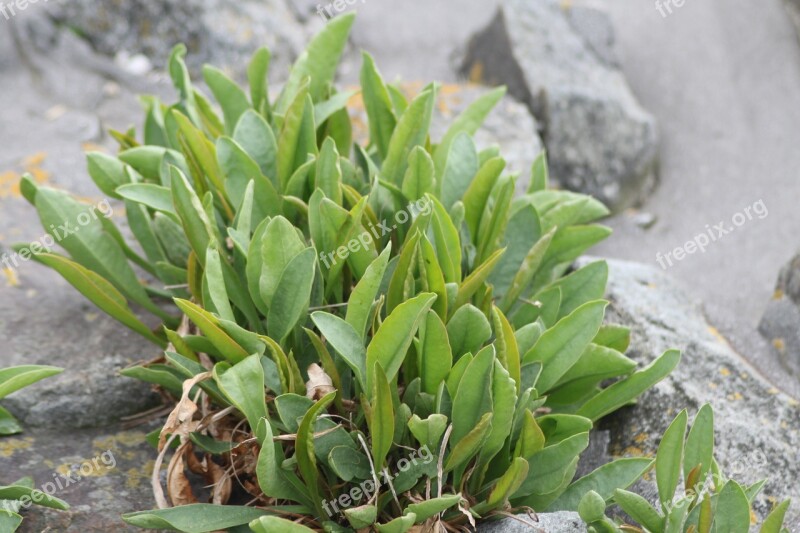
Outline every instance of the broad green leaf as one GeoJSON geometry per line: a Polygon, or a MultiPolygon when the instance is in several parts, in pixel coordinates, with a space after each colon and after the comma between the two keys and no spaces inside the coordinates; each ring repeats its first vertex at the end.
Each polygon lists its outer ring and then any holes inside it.
{"type": "Polygon", "coordinates": [[[482,446],[485,442],[491,430],[493,416],[491,412],[486,412],[463,438],[454,442],[451,446],[451,450],[445,462],[444,469],[445,473],[450,472],[456,469],[463,469],[472,458],[479,453],[482,446]]]}
{"type": "Polygon", "coordinates": [[[374,365],[377,361],[384,370],[388,379],[392,380],[404,362],[408,350],[421,321],[426,315],[436,296],[429,293],[423,293],[399,305],[386,319],[377,331],[367,349],[367,390],[371,390],[372,385],[370,369],[374,369],[374,365]]]}
{"type": "Polygon", "coordinates": [[[468,303],[472,297],[483,285],[501,258],[505,250],[501,249],[496,251],[490,256],[474,271],[466,278],[460,286],[457,293],[455,305],[457,309],[468,303]]]}
{"type": "Polygon", "coordinates": [[[421,146],[417,146],[411,152],[409,156],[408,165],[402,184],[402,191],[406,198],[412,201],[425,198],[425,195],[434,192],[435,182],[436,177],[433,162],[427,151],[421,146]]]}
{"type": "Polygon", "coordinates": [[[215,234],[210,220],[199,198],[183,173],[175,167],[171,167],[171,182],[173,201],[183,226],[185,234],[191,246],[201,263],[204,264],[207,250],[211,244],[215,242],[215,234]]]}
{"type": "Polygon", "coordinates": [[[437,448],[442,437],[447,427],[447,418],[444,414],[435,414],[430,415],[427,419],[422,420],[415,414],[408,420],[408,426],[411,433],[421,445],[426,446],[430,449],[437,448]]]}
{"type": "Polygon", "coordinates": [[[514,330],[511,325],[501,311],[496,307],[492,307],[492,318],[494,329],[497,358],[500,363],[507,371],[515,383],[517,392],[521,391],[521,361],[520,352],[514,330]]]}
{"type": "Polygon", "coordinates": [[[595,491],[606,501],[611,500],[618,489],[626,489],[644,475],[653,466],[653,460],[648,458],[623,458],[611,462],[600,467],[578,480],[572,483],[569,487],[547,510],[553,512],[561,510],[570,511],[576,510],[583,495],[590,491],[595,491]]]}
{"type": "Polygon", "coordinates": [[[144,205],[155,210],[161,211],[168,214],[177,221],[177,214],[173,202],[172,194],[169,188],[158,185],[146,183],[132,183],[120,186],[116,190],[119,197],[144,205]]]}
{"type": "Polygon", "coordinates": [[[280,187],[277,172],[277,142],[273,130],[263,117],[254,111],[250,110],[242,115],[233,133],[233,138],[259,166],[263,175],[267,177],[276,189],[280,187]]]}
{"type": "Polygon", "coordinates": [[[625,379],[610,386],[584,404],[576,414],[583,416],[595,421],[627,404],[665,378],[679,364],[681,356],[680,351],[670,349],[648,366],[625,379]]]}
{"type": "Polygon", "coordinates": [[[36,256],[37,260],[59,272],[67,281],[99,308],[120,322],[149,340],[160,346],[165,346],[165,341],[157,336],[142,322],[131,311],[125,298],[113,285],[101,276],[90,270],[66,258],[53,254],[42,253],[36,256]]]}
{"type": "Polygon", "coordinates": [[[589,446],[589,432],[576,434],[553,445],[547,446],[539,452],[527,458],[530,465],[530,470],[536,474],[529,476],[514,496],[518,497],[533,494],[549,494],[555,491],[563,484],[565,479],[569,482],[574,474],[574,466],[580,454],[589,446]]]}
{"type": "Polygon", "coordinates": [[[700,466],[698,473],[698,480],[704,481],[706,477],[706,473],[710,471],[713,458],[714,440],[714,433],[713,410],[710,404],[705,404],[699,410],[693,422],[686,441],[686,446],[683,467],[684,479],[688,479],[690,473],[695,467],[700,466]]]}
{"type": "Polygon", "coordinates": [[[228,137],[218,137],[216,145],[216,152],[219,165],[226,175],[225,190],[234,206],[238,206],[242,204],[248,186],[252,181],[254,185],[254,194],[256,201],[253,209],[255,219],[257,223],[269,216],[278,216],[281,212],[281,200],[272,182],[262,174],[260,166],[236,141],[228,137]]]}
{"type": "Polygon", "coordinates": [[[374,377],[372,391],[370,421],[370,430],[373,458],[376,469],[381,469],[388,454],[392,447],[395,422],[395,415],[392,400],[392,392],[387,377],[379,363],[378,362],[372,372],[374,377]]]}
{"type": "Polygon", "coordinates": [[[420,524],[426,521],[430,518],[450,508],[459,504],[462,498],[459,493],[454,495],[445,495],[436,498],[432,498],[421,503],[411,504],[406,507],[406,514],[410,515],[412,513],[416,515],[416,523],[420,524]]]}
{"type": "Polygon", "coordinates": [[[14,484],[6,486],[0,486],[0,501],[5,500],[18,500],[22,498],[30,499],[37,505],[45,507],[64,511],[70,508],[68,504],[64,501],[39,490],[22,484],[14,484]]]}
{"type": "Polygon", "coordinates": [[[266,511],[251,507],[227,505],[197,504],[190,504],[183,506],[124,514],[122,518],[125,522],[133,526],[145,529],[164,529],[175,530],[190,533],[206,533],[235,527],[246,524],[264,515],[266,511]]]}
{"type": "Polygon", "coordinates": [[[182,136],[189,151],[186,155],[193,157],[202,172],[208,179],[215,189],[216,195],[230,214],[230,208],[224,187],[224,177],[220,168],[217,163],[214,144],[183,115],[173,111],[172,115],[178,124],[182,136]]]}
{"type": "Polygon", "coordinates": [[[459,443],[473,429],[484,414],[493,410],[492,384],[495,356],[493,347],[489,346],[478,353],[466,369],[460,381],[453,403],[452,423],[453,427],[451,438],[453,443],[459,443]]]}
{"type": "Polygon", "coordinates": [[[298,523],[274,516],[263,516],[249,523],[250,529],[255,533],[314,533],[314,530],[298,523]]]}
{"type": "Polygon", "coordinates": [[[268,331],[273,338],[280,340],[285,338],[301,320],[308,307],[316,270],[316,251],[313,247],[309,247],[289,261],[281,276],[270,304],[270,311],[268,317],[268,331]]]}
{"type": "Polygon", "coordinates": [[[531,174],[531,180],[528,189],[528,193],[533,193],[547,190],[549,183],[549,169],[546,151],[543,151],[537,158],[532,165],[531,174]]]}
{"type": "Polygon", "coordinates": [[[269,103],[268,76],[271,54],[268,48],[262,47],[255,52],[248,66],[247,73],[250,91],[252,106],[256,112],[262,113],[263,112],[269,113],[269,103]]]}
{"type": "Polygon", "coordinates": [[[439,188],[441,202],[446,209],[450,210],[456,202],[461,201],[479,170],[479,163],[477,149],[473,140],[467,133],[461,133],[454,140],[450,148],[450,153],[447,160],[447,164],[441,172],[436,174],[440,177],[439,188]]]}
{"type": "Polygon", "coordinates": [[[465,218],[471,235],[473,239],[473,244],[477,244],[478,230],[481,224],[481,220],[484,214],[487,210],[487,205],[492,191],[500,176],[505,168],[506,161],[499,157],[491,159],[482,165],[469,186],[463,197],[463,201],[465,208],[465,218]]]}
{"type": "Polygon", "coordinates": [[[552,328],[544,332],[535,345],[523,358],[523,363],[541,362],[544,367],[537,383],[537,389],[544,392],[549,390],[578,360],[586,348],[597,333],[602,322],[607,302],[600,300],[585,304],[577,309],[571,314],[561,320],[552,328]]]}
{"type": "Polygon", "coordinates": [[[549,285],[548,288],[560,287],[562,296],[559,314],[559,319],[571,313],[580,306],[589,301],[600,299],[604,296],[608,277],[608,264],[604,261],[598,261],[589,264],[549,285]]]}
{"type": "Polygon", "coordinates": [[[749,502],[745,493],[741,486],[734,481],[729,481],[723,486],[718,498],[715,513],[714,525],[717,532],[746,533],[750,530],[750,520],[751,514],[749,502]]]}
{"type": "Polygon", "coordinates": [[[197,326],[220,353],[231,363],[236,363],[246,358],[249,354],[222,329],[218,319],[197,305],[189,301],[176,298],[175,303],[197,326]]]}
{"type": "Polygon", "coordinates": [[[427,314],[424,325],[420,329],[420,341],[418,353],[418,366],[422,384],[422,390],[430,394],[435,394],[441,384],[446,378],[451,369],[453,357],[450,346],[447,329],[441,318],[431,309],[427,314]]]}
{"type": "Polygon", "coordinates": [[[364,347],[363,340],[349,323],[334,315],[322,311],[318,311],[311,314],[311,319],[325,338],[353,371],[356,378],[363,390],[367,391],[366,384],[367,352],[364,347]]]}
{"type": "Polygon", "coordinates": [[[349,298],[345,319],[363,339],[366,332],[373,304],[377,296],[387,267],[391,252],[391,242],[378,258],[374,260],[354,289],[349,298]]]}
{"type": "Polygon", "coordinates": [[[514,456],[517,457],[529,458],[540,452],[545,447],[546,438],[535,417],[529,409],[525,409],[524,412],[521,432],[514,451],[514,456]]]}
{"type": "Polygon", "coordinates": [[[478,512],[484,512],[496,508],[505,504],[512,495],[516,492],[527,477],[529,472],[529,466],[528,461],[518,456],[512,461],[511,465],[495,484],[486,501],[486,510],[482,509],[478,512]]]}
{"type": "Polygon", "coordinates": [[[683,462],[684,442],[688,417],[685,410],[678,415],[665,432],[659,444],[656,459],[656,478],[658,489],[659,499],[662,503],[662,508],[666,514],[669,510],[666,503],[673,500],[681,475],[681,467],[683,462]]]}
{"type": "Polygon", "coordinates": [[[369,461],[366,455],[359,451],[347,446],[338,446],[333,448],[329,454],[328,461],[330,466],[339,477],[347,483],[355,479],[368,479],[371,475],[371,469],[369,461]]]}
{"type": "Polygon", "coordinates": [[[317,156],[316,132],[313,111],[313,103],[306,87],[296,97],[288,111],[278,138],[278,143],[281,148],[277,155],[277,169],[280,188],[285,194],[291,194],[290,182],[295,172],[307,162],[309,154],[317,156]]]}
{"type": "Polygon", "coordinates": [[[318,516],[322,516],[323,511],[320,501],[318,482],[319,474],[314,449],[314,426],[318,417],[334,400],[336,393],[331,392],[314,404],[304,416],[297,431],[296,448],[296,455],[298,467],[309,491],[317,512],[318,516]]]}
{"type": "Polygon", "coordinates": [[[502,450],[507,439],[511,432],[517,398],[515,382],[499,361],[495,359],[491,385],[492,389],[492,405],[491,409],[494,414],[491,431],[480,453],[480,462],[486,465],[502,450]]]}
{"type": "Polygon", "coordinates": [[[363,64],[360,77],[364,105],[368,118],[370,137],[371,142],[377,149],[381,159],[385,159],[388,155],[390,142],[397,123],[387,88],[378,70],[372,57],[364,51],[362,57],[363,64]]]}
{"type": "Polygon", "coordinates": [[[482,262],[496,250],[498,241],[505,234],[508,223],[515,186],[513,178],[503,177],[497,184],[493,193],[493,205],[491,210],[487,207],[486,212],[481,219],[477,237],[477,261],[482,262]]]}
{"type": "Polygon", "coordinates": [[[19,422],[15,419],[13,415],[4,408],[0,407],[0,436],[6,436],[21,433],[23,429],[19,422]]]}
{"type": "Polygon", "coordinates": [[[211,247],[207,250],[206,259],[206,268],[204,272],[204,282],[209,298],[204,300],[207,306],[215,311],[222,319],[235,322],[233,311],[226,289],[221,260],[219,252],[215,248],[211,247]]]}
{"type": "MultiPolygon", "coordinates": [[[[260,355],[254,354],[222,372],[223,364],[217,364],[214,369],[214,376],[217,383],[223,393],[245,416],[251,428],[255,432],[259,426],[259,421],[263,418],[268,418],[264,386],[264,375],[260,355]]],[[[265,435],[259,435],[259,439],[262,443],[265,435]]]]}
{"type": "Polygon", "coordinates": [[[434,239],[434,243],[439,264],[442,270],[447,283],[461,283],[461,265],[462,259],[461,244],[458,231],[442,203],[432,195],[427,195],[428,201],[433,205],[433,215],[431,221],[431,229],[434,239]]]}
{"type": "Polygon", "coordinates": [[[267,225],[261,243],[262,266],[259,284],[260,290],[260,297],[271,310],[273,297],[277,290],[284,272],[291,261],[308,249],[298,234],[294,226],[284,217],[274,217],[267,225]]]}
{"type": "Polygon", "coordinates": [[[373,524],[377,518],[377,507],[374,505],[365,505],[361,506],[344,509],[344,513],[349,522],[352,527],[358,530],[367,528],[373,524]]]}
{"type": "Polygon", "coordinates": [[[203,77],[223,111],[225,125],[227,133],[231,134],[240,118],[251,106],[246,94],[236,83],[225,75],[221,70],[206,64],[203,68],[203,77]]]}
{"type": "Polygon", "coordinates": [[[406,172],[410,153],[415,147],[424,145],[427,138],[433,112],[434,98],[434,91],[429,88],[422,91],[413,101],[400,118],[390,140],[387,154],[381,170],[383,179],[389,183],[399,186],[406,172]]]}
{"type": "Polygon", "coordinates": [[[412,512],[408,512],[400,517],[398,517],[388,523],[382,524],[375,524],[374,526],[379,533],[405,533],[411,529],[417,519],[416,514],[412,512]]]}
{"type": "Polygon", "coordinates": [[[552,230],[542,236],[531,248],[524,258],[506,291],[499,305],[501,309],[510,310],[517,301],[525,292],[530,285],[541,266],[556,231],[552,230]]]}
{"type": "Polygon", "coordinates": [[[108,196],[116,199],[120,198],[117,192],[117,188],[123,185],[130,183],[130,178],[125,169],[126,165],[119,158],[100,152],[87,152],[86,155],[88,171],[92,179],[101,191],[108,196]]]}
{"type": "Polygon", "coordinates": [[[651,505],[647,500],[637,494],[621,489],[617,489],[614,493],[614,502],[620,506],[622,510],[637,522],[651,531],[663,531],[665,520],[651,505]]]}
{"type": "Polygon", "coordinates": [[[630,344],[630,329],[623,326],[610,324],[601,326],[600,330],[593,341],[594,344],[610,348],[622,353],[626,352],[630,344]]]}
{"type": "Polygon", "coordinates": [[[458,308],[447,324],[447,331],[454,361],[458,360],[464,353],[476,353],[485,342],[489,340],[492,334],[490,323],[484,314],[478,309],[470,304],[458,308]]]}
{"type": "Polygon", "coordinates": [[[292,471],[283,469],[281,465],[285,459],[280,442],[273,442],[274,437],[271,425],[267,420],[263,420],[257,429],[264,437],[256,468],[257,477],[260,488],[267,496],[278,499],[285,499],[303,503],[307,502],[307,497],[300,481],[292,471]]]}

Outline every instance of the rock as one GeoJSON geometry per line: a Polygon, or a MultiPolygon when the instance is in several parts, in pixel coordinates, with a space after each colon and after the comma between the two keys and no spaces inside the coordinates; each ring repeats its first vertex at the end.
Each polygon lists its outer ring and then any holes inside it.
{"type": "Polygon", "coordinates": [[[618,67],[613,51],[613,34],[607,14],[585,3],[572,12],[557,0],[530,2],[523,0],[506,0],[488,27],[474,36],[468,45],[460,70],[472,80],[494,85],[505,84],[517,99],[527,104],[542,125],[544,143],[548,150],[552,175],[567,188],[596,196],[616,211],[640,202],[655,185],[658,136],[655,119],[640,106],[618,67]]]}
{"type": "Polygon", "coordinates": [[[478,533],[583,533],[587,531],[586,526],[581,520],[577,513],[569,512],[538,514],[534,519],[526,515],[519,515],[519,519],[513,519],[509,518],[479,525],[477,529],[478,533]],[[531,524],[535,524],[534,528],[531,524]]]}
{"type": "Polygon", "coordinates": [[[187,64],[196,72],[203,63],[211,63],[238,76],[242,75],[253,52],[261,46],[268,46],[272,53],[271,72],[283,73],[304,48],[308,35],[284,0],[201,0],[152,2],[147,0],[132,0],[109,2],[97,0],[67,0],[54,5],[52,15],[58,22],[70,26],[87,38],[94,48],[104,54],[112,57],[122,50],[146,55],[157,68],[164,69],[172,46],[182,42],[188,47],[187,64]]]}
{"type": "MultiPolygon", "coordinates": [[[[608,319],[632,328],[632,344],[628,354],[644,366],[667,349],[676,348],[684,352],[681,363],[671,376],[643,395],[635,406],[621,410],[607,419],[604,426],[611,431],[611,451],[613,455],[654,455],[661,435],[681,409],[687,408],[692,418],[703,404],[710,403],[714,407],[717,458],[726,474],[747,485],[768,477],[764,492],[755,501],[754,512],[762,520],[775,503],[789,497],[796,501],[800,498],[800,439],[798,424],[800,420],[800,404],[762,377],[705,319],[698,305],[677,282],[655,267],[621,261],[609,261],[610,270],[608,297],[611,303],[608,319]]],[[[787,517],[787,525],[790,531],[800,527],[800,514],[795,506],[787,517]]],[[[651,482],[640,482],[639,488],[650,486],[650,492],[642,494],[655,502],[657,498],[651,482]]]]}
{"type": "Polygon", "coordinates": [[[775,291],[759,324],[759,331],[765,339],[771,343],[774,351],[785,367],[796,375],[800,372],[800,254],[798,254],[780,272],[775,291]]]}
{"type": "Polygon", "coordinates": [[[66,439],[63,433],[50,430],[27,430],[23,435],[0,439],[0,485],[9,484],[24,476],[33,476],[34,486],[67,502],[70,506],[69,511],[58,511],[32,506],[22,512],[24,520],[19,533],[37,533],[43,531],[56,531],[66,533],[134,532],[139,530],[122,523],[121,514],[155,507],[150,481],[157,452],[145,440],[146,433],[156,428],[149,425],[133,430],[110,429],[71,431],[66,439]]]}

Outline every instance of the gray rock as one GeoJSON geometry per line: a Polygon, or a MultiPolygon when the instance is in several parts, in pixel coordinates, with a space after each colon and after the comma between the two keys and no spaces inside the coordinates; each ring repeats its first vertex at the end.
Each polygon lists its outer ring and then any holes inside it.
{"type": "Polygon", "coordinates": [[[533,2],[522,0],[506,0],[488,27],[472,37],[460,70],[472,80],[492,84],[506,84],[514,96],[526,103],[542,125],[553,176],[567,188],[594,195],[616,210],[638,203],[655,185],[658,136],[655,119],[640,106],[616,64],[610,22],[605,14],[588,3],[571,13],[556,0],[533,2]]]}
{"type": "Polygon", "coordinates": [[[24,476],[32,477],[36,487],[66,501],[71,506],[68,511],[58,511],[32,506],[22,512],[24,520],[19,533],[36,533],[44,531],[71,533],[134,532],[138,530],[123,523],[120,514],[155,508],[150,481],[157,452],[145,440],[146,433],[156,428],[149,425],[131,430],[112,428],[80,431],[72,430],[67,434],[50,430],[27,430],[24,434],[0,440],[0,485],[9,484],[24,476]],[[70,482],[62,476],[71,471],[70,482]]]}
{"type": "Polygon", "coordinates": [[[482,524],[477,527],[478,533],[583,533],[587,531],[586,526],[581,520],[577,513],[567,512],[539,514],[534,517],[530,517],[526,515],[519,515],[517,519],[508,518],[503,520],[482,524]]]}
{"type": "MultiPolygon", "coordinates": [[[[669,348],[677,348],[683,351],[682,362],[672,375],[642,396],[636,406],[624,409],[607,419],[605,423],[612,435],[611,450],[612,455],[653,455],[662,434],[680,410],[687,408],[692,418],[703,404],[710,403],[715,412],[716,455],[725,473],[743,483],[752,483],[768,477],[764,492],[756,499],[754,510],[762,520],[777,501],[790,497],[796,502],[800,496],[800,439],[797,426],[800,422],[800,404],[762,377],[705,319],[699,306],[678,283],[655,267],[621,261],[610,261],[608,296],[610,301],[609,320],[626,325],[632,329],[632,345],[628,355],[645,365],[669,348]]],[[[800,527],[800,514],[795,506],[786,519],[790,531],[800,527]]],[[[656,501],[655,493],[650,482],[650,492],[642,494],[656,501]]],[[[639,486],[647,490],[646,481],[639,486]]]]}
{"type": "Polygon", "coordinates": [[[759,324],[759,331],[766,340],[771,344],[773,352],[791,373],[797,375],[800,371],[800,255],[797,255],[781,270],[772,299],[768,304],[764,314],[759,324]]]}
{"type": "Polygon", "coordinates": [[[185,43],[188,49],[187,63],[194,71],[204,63],[212,63],[217,67],[226,69],[241,77],[252,53],[261,46],[268,46],[273,54],[271,70],[278,73],[284,72],[302,50],[307,38],[306,32],[284,0],[209,0],[170,1],[126,0],[111,2],[95,0],[67,0],[54,5],[51,9],[53,18],[85,36],[96,50],[111,57],[122,51],[133,54],[142,53],[151,59],[157,68],[164,68],[171,49],[175,44],[185,43]]]}

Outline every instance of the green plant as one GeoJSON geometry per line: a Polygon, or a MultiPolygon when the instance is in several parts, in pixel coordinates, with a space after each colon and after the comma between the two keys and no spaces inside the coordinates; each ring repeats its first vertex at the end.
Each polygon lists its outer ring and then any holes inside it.
{"type": "MultiPolygon", "coordinates": [[[[471,104],[435,145],[428,132],[439,86],[431,84],[409,101],[400,87],[386,84],[366,53],[361,74],[361,94],[368,121],[370,144],[355,143],[348,103],[355,92],[337,92],[331,83],[353,19],[345,16],[330,22],[298,60],[277,99],[271,101],[266,81],[270,53],[261,49],[250,64],[249,94],[213,67],[204,68],[204,77],[223,114],[190,82],[180,46],[171,55],[170,70],[180,101],[169,107],[148,96],[142,144],[133,130],[113,133],[121,148],[119,155],[88,154],[90,176],[106,195],[124,201],[128,225],[142,252],[129,245],[111,219],[100,217],[59,241],[70,257],[44,252],[35,258],[56,270],[102,310],[166,350],[161,360],[125,370],[123,374],[154,383],[180,399],[161,432],[152,436],[160,451],[158,463],[170,452],[166,498],[160,484],[154,487],[160,509],[125,515],[131,525],[194,532],[250,526],[253,531],[349,531],[373,528],[382,533],[401,533],[420,523],[458,527],[516,509],[576,508],[585,483],[627,488],[652,464],[648,459],[623,459],[571,483],[595,421],[629,403],[678,365],[679,352],[669,351],[643,370],[622,354],[630,343],[627,329],[604,323],[607,265],[601,261],[570,272],[571,262],[610,233],[592,222],[609,213],[591,197],[549,189],[545,156],[535,162],[526,194],[514,198],[518,176],[507,175],[497,147],[479,151],[471,137],[505,91],[495,89],[471,104]],[[199,504],[187,478],[188,472],[204,477],[212,487],[209,504],[199,504]],[[131,311],[131,302],[164,320],[164,327],[153,331],[131,311]],[[352,489],[371,483],[376,492],[358,500],[352,489]],[[157,280],[141,283],[133,264],[157,280]],[[232,499],[258,506],[220,506],[232,499]],[[159,302],[172,299],[183,316],[159,302]]],[[[87,209],[67,194],[23,180],[22,190],[49,229],[87,209]]]]}
{"type": "MultiPolygon", "coordinates": [[[[660,504],[658,509],[641,496],[620,488],[602,495],[594,491],[586,493],[579,506],[581,516],[590,526],[590,530],[599,533],[624,531],[658,533],[748,533],[753,519],[751,505],[764,486],[766,479],[745,487],[725,477],[714,457],[713,411],[710,405],[704,405],[699,411],[687,435],[688,414],[685,410],[680,413],[665,432],[660,443],[655,462],[656,482],[660,504]],[[610,502],[617,505],[639,525],[618,524],[605,517],[606,503],[610,502]],[[683,489],[679,490],[681,477],[684,481],[683,489]]],[[[760,528],[761,533],[788,533],[782,522],[791,502],[787,500],[775,507],[760,528]]]]}
{"type": "MultiPolygon", "coordinates": [[[[23,520],[19,512],[23,505],[31,502],[43,506],[61,510],[66,510],[70,507],[61,500],[43,493],[34,489],[33,479],[25,477],[8,486],[0,486],[0,531],[7,532],[12,532],[17,529],[23,520]]],[[[48,377],[58,374],[63,369],[48,366],[27,365],[0,369],[0,400],[14,392],[48,377]]],[[[6,436],[18,433],[22,431],[20,424],[8,411],[0,407],[0,436],[6,436]]]]}

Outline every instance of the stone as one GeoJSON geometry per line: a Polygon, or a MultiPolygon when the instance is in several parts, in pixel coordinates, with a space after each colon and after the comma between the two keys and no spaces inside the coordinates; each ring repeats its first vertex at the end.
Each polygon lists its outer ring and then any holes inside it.
{"type": "Polygon", "coordinates": [[[556,513],[542,513],[533,517],[526,515],[518,515],[517,519],[508,518],[498,521],[480,524],[477,529],[478,533],[585,533],[588,529],[576,512],[558,512],[556,513]]]}
{"type": "Polygon", "coordinates": [[[0,439],[0,485],[10,484],[24,476],[32,477],[36,488],[49,492],[71,505],[68,511],[58,511],[34,506],[22,511],[23,521],[19,533],[37,533],[43,531],[56,531],[66,533],[134,532],[139,530],[124,523],[120,517],[124,513],[155,508],[150,479],[158,452],[145,441],[146,433],[155,429],[156,425],[150,424],[133,429],[124,430],[117,427],[101,429],[71,430],[68,434],[50,429],[28,429],[21,435],[0,439]]]}
{"type": "Polygon", "coordinates": [[[262,46],[268,46],[272,53],[271,72],[284,73],[303,49],[309,35],[284,0],[246,0],[234,2],[229,0],[172,0],[157,2],[138,0],[107,2],[96,0],[69,0],[50,4],[51,16],[60,23],[73,28],[88,40],[97,51],[112,57],[123,50],[133,54],[141,53],[148,57],[158,69],[164,69],[173,45],[183,43],[188,47],[187,64],[195,73],[203,63],[211,63],[241,78],[253,51],[262,46]]]}
{"type": "MultiPolygon", "coordinates": [[[[725,473],[742,483],[749,484],[768,478],[764,491],[754,502],[754,513],[762,520],[777,502],[790,497],[796,502],[800,496],[800,438],[797,427],[800,420],[800,403],[768,381],[738,353],[727,342],[706,320],[698,303],[675,281],[656,267],[612,259],[609,263],[610,271],[607,297],[610,301],[608,321],[631,327],[633,341],[627,354],[644,366],[666,350],[674,348],[682,350],[682,361],[676,370],[657,386],[643,394],[635,406],[625,408],[606,418],[602,424],[611,434],[610,453],[615,456],[654,456],[661,436],[669,424],[682,409],[688,409],[691,418],[703,404],[710,403],[714,409],[717,459],[725,473]]],[[[657,499],[652,481],[640,481],[635,489],[654,503],[657,499]]],[[[800,513],[793,507],[787,516],[787,526],[791,531],[800,527],[800,513]]],[[[592,260],[584,257],[581,264],[592,260]]]]}
{"type": "Polygon", "coordinates": [[[772,299],[768,304],[764,314],[759,324],[759,332],[771,345],[774,354],[789,371],[795,375],[800,374],[800,254],[798,254],[781,270],[772,299]]]}
{"type": "Polygon", "coordinates": [[[658,137],[656,121],[637,101],[618,66],[613,49],[613,31],[607,15],[592,4],[580,3],[574,12],[557,0],[530,2],[523,0],[506,0],[488,26],[471,38],[461,61],[460,71],[472,80],[492,85],[505,84],[513,96],[527,104],[542,126],[544,144],[547,148],[552,175],[566,188],[596,196],[616,212],[639,202],[655,187],[658,137]]]}

